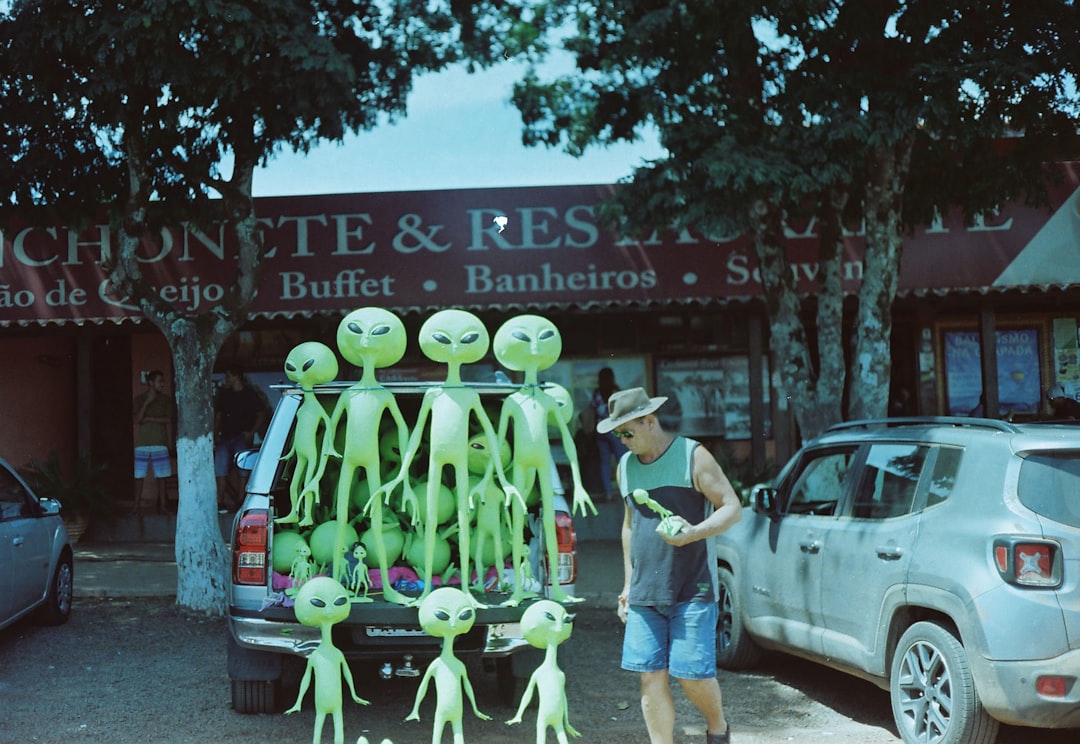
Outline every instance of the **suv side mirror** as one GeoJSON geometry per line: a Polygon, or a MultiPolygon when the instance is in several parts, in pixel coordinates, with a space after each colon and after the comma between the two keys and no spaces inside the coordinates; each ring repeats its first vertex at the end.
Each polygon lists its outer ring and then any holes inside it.
{"type": "Polygon", "coordinates": [[[752,510],[756,513],[768,515],[771,519],[778,519],[780,515],[779,511],[778,492],[776,488],[761,485],[753,487],[751,495],[752,510]]]}
{"type": "Polygon", "coordinates": [[[243,472],[248,473],[254,468],[259,452],[258,450],[244,450],[236,454],[234,460],[236,467],[243,472]]]}

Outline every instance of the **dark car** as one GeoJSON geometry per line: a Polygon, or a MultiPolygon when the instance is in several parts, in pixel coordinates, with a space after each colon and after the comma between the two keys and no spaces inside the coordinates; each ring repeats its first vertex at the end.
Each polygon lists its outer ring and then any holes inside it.
{"type": "Polygon", "coordinates": [[[73,553],[60,513],[60,504],[52,500],[40,500],[13,468],[0,458],[0,629],[33,613],[42,623],[56,625],[67,622],[71,610],[73,591],[73,553]]]}

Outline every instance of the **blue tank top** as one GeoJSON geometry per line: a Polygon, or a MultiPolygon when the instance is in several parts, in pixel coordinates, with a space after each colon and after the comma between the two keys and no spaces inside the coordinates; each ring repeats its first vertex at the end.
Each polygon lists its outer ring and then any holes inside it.
{"type": "Polygon", "coordinates": [[[631,510],[631,580],[628,600],[630,604],[656,606],[693,600],[716,601],[716,559],[711,540],[697,541],[681,547],[672,546],[665,542],[656,531],[661,518],[647,506],[638,504],[629,496],[636,487],[645,489],[653,500],[693,524],[700,523],[712,513],[713,505],[693,486],[692,469],[693,452],[701,443],[678,435],[665,452],[654,462],[645,465],[629,451],[619,461],[619,481],[624,501],[631,510]]]}

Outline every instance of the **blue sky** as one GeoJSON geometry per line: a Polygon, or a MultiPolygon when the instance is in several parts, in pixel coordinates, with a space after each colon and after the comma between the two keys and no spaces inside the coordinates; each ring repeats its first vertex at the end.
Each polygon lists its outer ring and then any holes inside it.
{"type": "Polygon", "coordinates": [[[299,195],[333,193],[609,183],[631,174],[633,167],[662,153],[655,134],[636,144],[590,149],[582,158],[574,158],[557,149],[521,145],[521,116],[509,101],[513,83],[523,77],[525,65],[512,62],[469,75],[460,67],[418,77],[408,101],[408,115],[395,124],[384,124],[371,131],[348,137],[343,144],[327,143],[313,150],[306,156],[283,152],[255,175],[254,196],[299,195]]]}

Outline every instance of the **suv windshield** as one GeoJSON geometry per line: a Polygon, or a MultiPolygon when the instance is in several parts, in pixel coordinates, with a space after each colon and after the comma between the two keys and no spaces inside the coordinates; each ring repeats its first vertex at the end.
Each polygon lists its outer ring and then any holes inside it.
{"type": "Polygon", "coordinates": [[[1080,452],[1036,453],[1025,458],[1021,467],[1018,485],[1018,494],[1021,502],[1030,509],[1052,520],[1075,527],[1080,527],[1080,452]]]}

